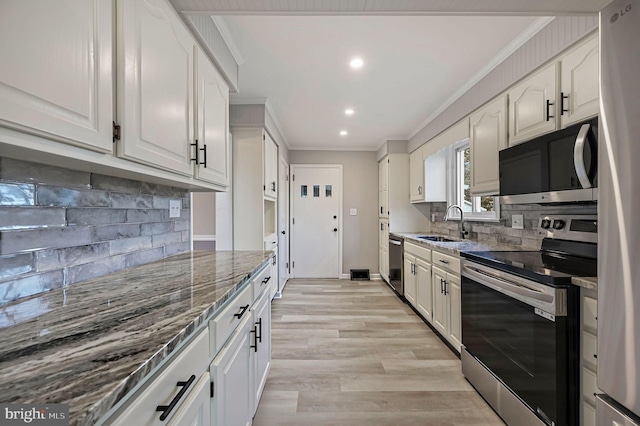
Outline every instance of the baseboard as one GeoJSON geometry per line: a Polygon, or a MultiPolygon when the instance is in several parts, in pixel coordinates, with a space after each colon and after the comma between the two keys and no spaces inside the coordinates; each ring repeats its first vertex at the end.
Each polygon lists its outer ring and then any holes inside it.
{"type": "MultiPolygon", "coordinates": [[[[375,274],[370,274],[370,280],[373,281],[378,281],[382,280],[382,279],[379,273],[373,273],[375,274]]],[[[350,274],[342,274],[339,279],[348,280],[350,280],[350,274]]]]}

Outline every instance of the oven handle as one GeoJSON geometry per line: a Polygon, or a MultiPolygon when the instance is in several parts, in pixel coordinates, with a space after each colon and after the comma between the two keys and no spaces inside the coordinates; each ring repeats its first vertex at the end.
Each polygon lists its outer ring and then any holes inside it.
{"type": "MultiPolygon", "coordinates": [[[[554,302],[554,295],[542,292],[541,290],[531,288],[522,284],[504,278],[493,274],[485,269],[475,266],[463,265],[463,274],[481,284],[485,285],[503,293],[506,291],[517,294],[526,299],[549,303],[554,302]]],[[[528,303],[525,299],[521,301],[528,303]]]]}

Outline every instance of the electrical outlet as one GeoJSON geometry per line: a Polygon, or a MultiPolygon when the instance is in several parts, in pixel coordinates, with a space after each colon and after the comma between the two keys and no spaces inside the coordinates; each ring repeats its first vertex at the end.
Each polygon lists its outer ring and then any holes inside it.
{"type": "Polygon", "coordinates": [[[524,229],[524,222],[523,215],[521,214],[516,214],[512,215],[512,228],[515,229],[524,229]]]}
{"type": "Polygon", "coordinates": [[[350,211],[350,215],[352,216],[356,216],[357,214],[357,209],[353,208],[351,208],[350,211]]]}
{"type": "Polygon", "coordinates": [[[436,215],[437,214],[433,213],[431,215],[431,222],[435,222],[436,220],[436,215]]]}
{"type": "Polygon", "coordinates": [[[172,218],[176,218],[180,217],[181,205],[181,200],[170,200],[169,203],[169,217],[172,218]]]}

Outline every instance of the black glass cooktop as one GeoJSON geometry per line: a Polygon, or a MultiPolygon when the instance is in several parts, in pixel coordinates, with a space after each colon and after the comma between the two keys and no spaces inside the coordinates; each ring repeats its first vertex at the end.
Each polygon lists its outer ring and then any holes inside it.
{"type": "Polygon", "coordinates": [[[508,272],[536,281],[554,285],[570,284],[572,277],[588,277],[597,276],[597,262],[595,257],[578,256],[570,253],[540,250],[542,251],[496,251],[462,252],[461,256],[496,269],[508,272]]]}

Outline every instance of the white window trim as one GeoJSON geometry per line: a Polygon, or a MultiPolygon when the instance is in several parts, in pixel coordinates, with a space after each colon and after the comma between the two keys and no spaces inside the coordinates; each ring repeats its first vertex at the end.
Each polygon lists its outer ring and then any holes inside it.
{"type": "MultiPolygon", "coordinates": [[[[448,147],[447,158],[447,205],[459,204],[463,201],[459,199],[457,194],[458,182],[463,178],[463,170],[456,174],[457,166],[457,154],[458,150],[469,145],[471,139],[467,138],[453,144],[448,147]]],[[[500,205],[498,197],[494,197],[494,201],[495,211],[491,212],[465,212],[464,217],[465,221],[500,222],[500,205]]],[[[448,217],[451,220],[460,220],[460,212],[456,209],[450,209],[448,217]]]]}

